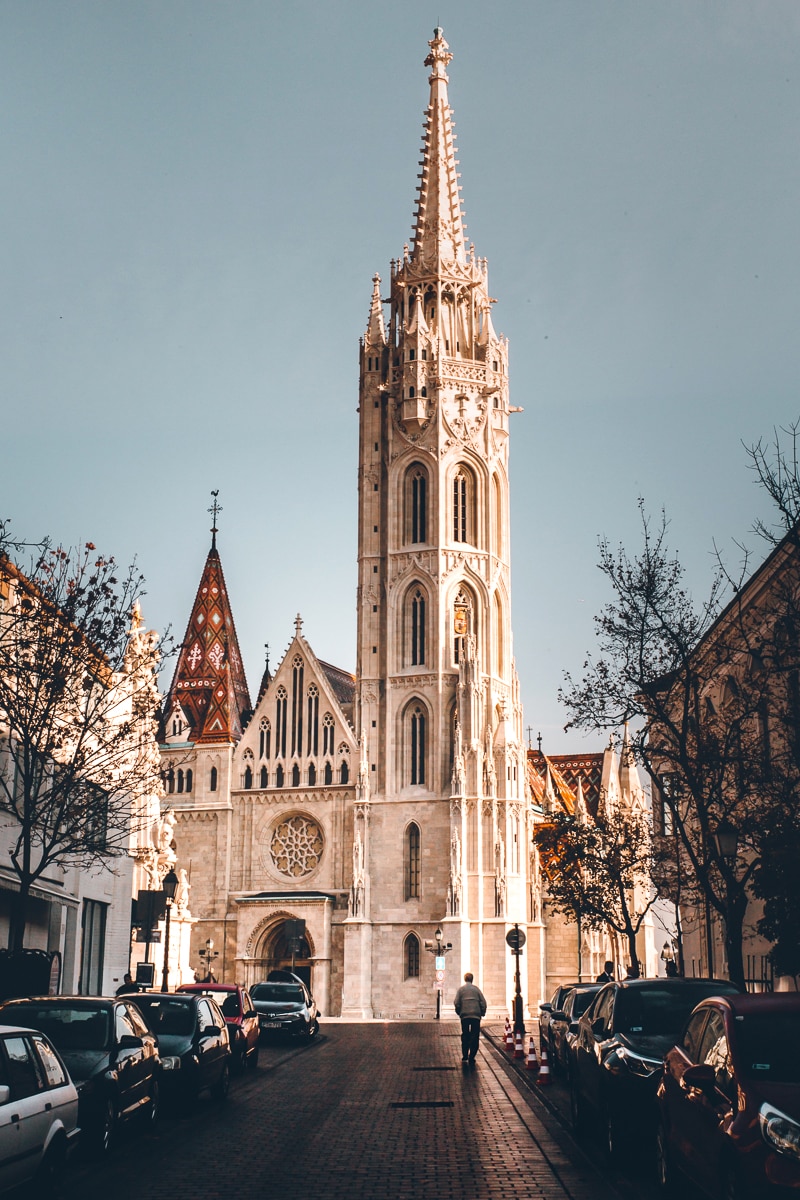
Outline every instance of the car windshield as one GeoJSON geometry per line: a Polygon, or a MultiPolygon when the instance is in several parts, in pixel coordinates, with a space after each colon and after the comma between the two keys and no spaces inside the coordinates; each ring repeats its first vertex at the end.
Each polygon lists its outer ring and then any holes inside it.
{"type": "Polygon", "coordinates": [[[253,986],[250,993],[253,1000],[279,1002],[303,1003],[304,999],[303,992],[299,987],[285,984],[264,983],[253,986]]]}
{"type": "Polygon", "coordinates": [[[141,1010],[149,1026],[157,1035],[190,1036],[195,1029],[195,1010],[193,1002],[174,999],[165,999],[161,997],[149,997],[141,993],[136,999],[136,1004],[141,1010]]]}
{"type": "Polygon", "coordinates": [[[698,981],[683,982],[677,987],[664,986],[626,987],[621,988],[616,1001],[613,1020],[615,1032],[652,1036],[677,1034],[682,1025],[696,1005],[708,996],[723,994],[735,994],[739,991],[734,986],[712,981],[698,981]]]}
{"type": "Polygon", "coordinates": [[[800,1012],[790,1013],[765,1013],[737,1016],[735,1023],[735,1036],[744,1073],[754,1079],[761,1079],[782,1083],[800,1084],[800,1012]]]}
{"type": "Polygon", "coordinates": [[[66,1052],[73,1050],[102,1050],[108,1047],[110,1035],[109,1009],[68,1005],[26,1003],[12,1006],[3,1011],[5,1018],[17,1024],[44,1032],[51,1040],[59,1051],[66,1052]]]}

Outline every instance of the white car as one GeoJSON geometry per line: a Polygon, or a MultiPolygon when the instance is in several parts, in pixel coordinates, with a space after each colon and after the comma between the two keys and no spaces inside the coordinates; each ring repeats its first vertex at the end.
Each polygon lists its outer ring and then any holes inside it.
{"type": "Polygon", "coordinates": [[[60,1057],[44,1033],[14,1026],[0,1027],[0,1193],[32,1180],[46,1184],[59,1176],[69,1153],[78,1140],[78,1094],[60,1057]]]}

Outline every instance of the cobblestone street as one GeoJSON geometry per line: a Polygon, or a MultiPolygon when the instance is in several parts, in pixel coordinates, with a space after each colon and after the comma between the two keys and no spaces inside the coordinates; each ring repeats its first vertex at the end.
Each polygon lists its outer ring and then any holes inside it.
{"type": "Polygon", "coordinates": [[[448,1022],[325,1024],[323,1039],[307,1048],[264,1047],[257,1072],[236,1080],[223,1108],[203,1099],[193,1115],[165,1115],[157,1135],[125,1138],[105,1165],[80,1161],[69,1171],[62,1193],[65,1199],[170,1200],[180,1196],[256,1200],[456,1200],[469,1197],[556,1200],[612,1200],[617,1196],[545,1110],[529,1105],[504,1071],[493,1049],[483,1042],[475,1070],[461,1068],[459,1025],[448,1022]]]}

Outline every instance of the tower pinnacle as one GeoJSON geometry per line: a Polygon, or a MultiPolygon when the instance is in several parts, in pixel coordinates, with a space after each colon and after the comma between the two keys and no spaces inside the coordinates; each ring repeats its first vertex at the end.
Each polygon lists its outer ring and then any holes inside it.
{"type": "Polygon", "coordinates": [[[446,67],[453,58],[441,29],[437,27],[429,44],[430,52],[424,61],[431,69],[429,80],[431,89],[425,124],[419,191],[414,223],[412,262],[433,266],[440,263],[466,262],[466,250],[452,121],[452,111],[448,103],[446,67]]]}

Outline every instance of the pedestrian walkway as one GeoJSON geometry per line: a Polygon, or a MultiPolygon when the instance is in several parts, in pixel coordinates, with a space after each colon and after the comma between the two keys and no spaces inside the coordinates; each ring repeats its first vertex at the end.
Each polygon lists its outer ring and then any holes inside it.
{"type": "Polygon", "coordinates": [[[114,1196],[116,1200],[174,1200],[176,1195],[201,1196],[208,1200],[334,1200],[614,1200],[615,1194],[545,1111],[528,1104],[490,1045],[483,1041],[475,1069],[462,1068],[457,1021],[323,1025],[324,1040],[270,1068],[270,1054],[263,1054],[258,1072],[236,1083],[223,1110],[204,1104],[194,1120],[165,1121],[158,1137],[124,1147],[119,1162],[83,1175],[67,1196],[114,1196]]]}

